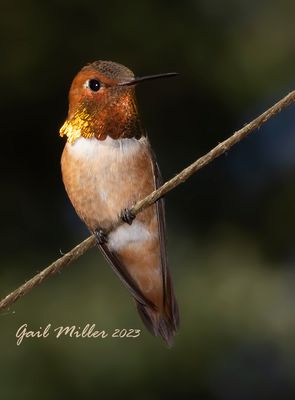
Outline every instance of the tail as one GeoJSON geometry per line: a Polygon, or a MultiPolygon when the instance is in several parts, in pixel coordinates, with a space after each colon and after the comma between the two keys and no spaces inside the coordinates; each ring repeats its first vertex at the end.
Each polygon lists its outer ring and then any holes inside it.
{"type": "Polygon", "coordinates": [[[174,295],[168,305],[167,303],[161,311],[156,309],[142,304],[137,301],[136,302],[138,312],[143,322],[146,327],[152,334],[156,336],[160,336],[166,343],[168,347],[172,347],[174,337],[179,327],[179,312],[177,303],[174,295]]]}

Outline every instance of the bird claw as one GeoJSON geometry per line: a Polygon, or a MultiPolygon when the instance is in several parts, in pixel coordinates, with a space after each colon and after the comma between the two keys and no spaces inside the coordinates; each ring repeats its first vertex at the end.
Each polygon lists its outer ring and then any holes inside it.
{"type": "Polygon", "coordinates": [[[126,223],[130,225],[131,225],[135,217],[135,216],[130,209],[125,208],[125,209],[122,210],[121,215],[121,219],[126,223]]]}
{"type": "Polygon", "coordinates": [[[96,237],[96,239],[99,245],[103,245],[103,244],[107,243],[108,239],[108,238],[107,234],[102,230],[104,229],[96,229],[94,232],[94,233],[96,237]]]}

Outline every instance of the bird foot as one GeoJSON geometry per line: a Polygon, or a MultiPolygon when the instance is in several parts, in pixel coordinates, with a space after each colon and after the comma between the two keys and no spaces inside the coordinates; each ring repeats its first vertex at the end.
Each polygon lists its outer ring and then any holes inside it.
{"type": "Polygon", "coordinates": [[[96,237],[96,239],[99,245],[103,245],[103,244],[107,243],[108,239],[108,237],[106,233],[101,229],[96,229],[94,232],[94,233],[96,237]]]}
{"type": "Polygon", "coordinates": [[[121,215],[121,219],[128,224],[131,225],[133,221],[135,218],[135,216],[130,209],[125,208],[125,209],[122,210],[121,215]]]}

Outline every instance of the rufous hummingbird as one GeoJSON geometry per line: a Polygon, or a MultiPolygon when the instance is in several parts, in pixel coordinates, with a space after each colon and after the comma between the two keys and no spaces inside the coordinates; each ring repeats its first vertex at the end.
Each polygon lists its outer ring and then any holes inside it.
{"type": "Polygon", "coordinates": [[[162,74],[136,78],[131,70],[120,64],[108,61],[97,61],[87,65],[77,74],[72,83],[69,94],[69,110],[67,119],[60,130],[60,136],[67,135],[67,141],[61,158],[62,176],[67,193],[77,213],[92,233],[96,234],[98,246],[114,271],[129,290],[135,300],[140,317],[151,333],[164,339],[170,346],[179,324],[178,306],[175,298],[166,256],[164,203],[163,199],[141,212],[132,223],[134,217],[130,211],[130,207],[150,193],[161,184],[161,175],[144,129],[141,124],[135,97],[135,86],[142,81],[175,75],[175,73],[162,74]],[[110,229],[119,217],[126,221],[107,235],[103,232],[110,229]]]}

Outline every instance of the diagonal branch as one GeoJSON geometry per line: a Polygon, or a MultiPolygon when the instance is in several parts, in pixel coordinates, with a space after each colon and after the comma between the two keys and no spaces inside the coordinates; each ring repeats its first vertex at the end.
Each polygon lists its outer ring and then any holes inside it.
{"type": "MultiPolygon", "coordinates": [[[[130,211],[136,215],[182,183],[199,170],[227,151],[237,143],[246,137],[252,132],[260,127],[273,116],[281,112],[282,110],[295,102],[295,91],[293,91],[256,118],[239,130],[235,132],[227,139],[220,143],[210,151],[190,165],[149,195],[135,204],[130,211]]],[[[44,280],[60,271],[82,255],[95,245],[96,241],[95,236],[92,235],[79,244],[67,253],[55,261],[50,265],[4,298],[0,303],[0,311],[8,308],[21,297],[27,294],[35,287],[43,282],[44,280]]],[[[118,219],[112,227],[112,230],[116,229],[123,221],[118,219]]]]}

